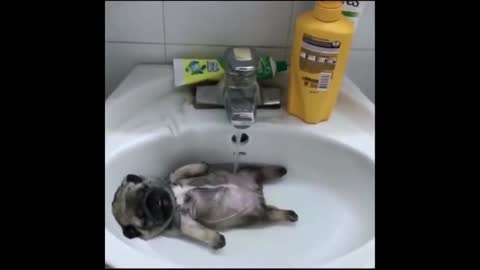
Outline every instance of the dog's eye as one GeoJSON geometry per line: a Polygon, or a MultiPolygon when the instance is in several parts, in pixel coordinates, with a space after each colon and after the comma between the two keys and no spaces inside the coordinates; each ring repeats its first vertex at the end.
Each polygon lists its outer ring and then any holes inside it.
{"type": "Polygon", "coordinates": [[[126,182],[128,183],[132,183],[137,184],[142,182],[143,180],[139,176],[132,174],[128,174],[126,178],[126,182]]]}

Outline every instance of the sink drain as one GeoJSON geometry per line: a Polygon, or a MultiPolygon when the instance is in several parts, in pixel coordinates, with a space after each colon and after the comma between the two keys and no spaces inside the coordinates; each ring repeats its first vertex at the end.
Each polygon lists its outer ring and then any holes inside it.
{"type": "MultiPolygon", "coordinates": [[[[248,143],[249,139],[249,137],[246,133],[242,133],[240,136],[240,145],[244,145],[248,143]]],[[[231,140],[232,140],[233,143],[237,143],[237,136],[235,135],[233,135],[231,140]]]]}

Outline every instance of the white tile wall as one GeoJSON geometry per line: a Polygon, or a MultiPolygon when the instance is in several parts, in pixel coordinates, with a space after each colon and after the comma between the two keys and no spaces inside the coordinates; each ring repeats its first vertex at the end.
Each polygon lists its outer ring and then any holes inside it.
{"type": "Polygon", "coordinates": [[[360,23],[357,27],[352,46],[353,49],[375,49],[375,2],[370,2],[365,8],[360,19],[360,23]]]}
{"type": "Polygon", "coordinates": [[[291,3],[283,1],[179,1],[165,1],[165,15],[166,39],[169,43],[186,44],[240,45],[280,47],[285,47],[288,33],[282,29],[287,29],[290,21],[290,15],[291,3]]]}
{"type": "Polygon", "coordinates": [[[147,2],[141,1],[137,2],[131,1],[123,1],[113,2],[105,1],[105,40],[115,42],[127,42],[160,43],[164,42],[163,7],[163,2],[147,2]]]}
{"type": "MultiPolygon", "coordinates": [[[[194,45],[166,45],[166,62],[172,62],[173,58],[215,58],[223,55],[227,47],[228,46],[216,46],[194,45]]],[[[272,57],[275,59],[285,59],[285,48],[261,48],[257,47],[256,50],[258,55],[267,55],[272,57]]]]}
{"type": "MultiPolygon", "coordinates": [[[[174,57],[220,57],[228,45],[245,45],[254,46],[260,54],[269,55],[277,59],[288,59],[290,55],[290,48],[296,16],[313,8],[314,1],[171,1],[105,1],[106,76],[105,87],[105,98],[109,95],[128,73],[134,65],[141,63],[170,63],[174,57]]],[[[375,101],[374,68],[375,45],[374,40],[375,36],[374,25],[375,3],[371,0],[365,9],[355,35],[347,74],[371,100],[375,101]]]]}
{"type": "Polygon", "coordinates": [[[357,49],[357,50],[351,50],[349,63],[347,67],[347,75],[356,85],[360,87],[364,94],[374,102],[375,102],[375,51],[370,49],[366,50],[357,49]]]}
{"type": "Polygon", "coordinates": [[[161,44],[122,43],[106,43],[105,50],[105,99],[125,77],[135,65],[142,63],[165,63],[165,46],[161,44]]]}

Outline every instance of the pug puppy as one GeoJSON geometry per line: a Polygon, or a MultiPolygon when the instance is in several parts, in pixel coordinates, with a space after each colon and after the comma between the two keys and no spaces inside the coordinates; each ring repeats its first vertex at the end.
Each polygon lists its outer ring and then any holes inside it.
{"type": "Polygon", "coordinates": [[[195,163],[183,166],[171,173],[167,179],[161,179],[130,174],[125,177],[115,194],[112,204],[112,211],[116,220],[122,228],[124,236],[130,239],[138,237],[145,240],[151,239],[161,234],[172,235],[177,235],[181,234],[203,243],[214,249],[220,249],[226,245],[225,237],[217,231],[232,228],[262,223],[295,222],[299,219],[297,215],[293,210],[285,210],[266,204],[263,192],[263,184],[267,181],[280,178],[287,173],[286,168],[279,166],[267,166],[249,165],[241,167],[236,174],[231,173],[232,165],[211,165],[204,163],[195,163]]]}

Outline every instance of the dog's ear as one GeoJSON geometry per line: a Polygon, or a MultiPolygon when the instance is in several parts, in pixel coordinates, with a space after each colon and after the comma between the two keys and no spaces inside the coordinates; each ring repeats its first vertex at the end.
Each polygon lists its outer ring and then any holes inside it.
{"type": "Polygon", "coordinates": [[[142,182],[143,180],[142,178],[136,175],[132,174],[128,174],[126,178],[126,182],[128,183],[132,183],[137,184],[142,182]]]}
{"type": "Polygon", "coordinates": [[[130,225],[126,226],[124,226],[122,227],[124,236],[130,239],[135,238],[141,236],[141,233],[134,227],[130,225]]]}

